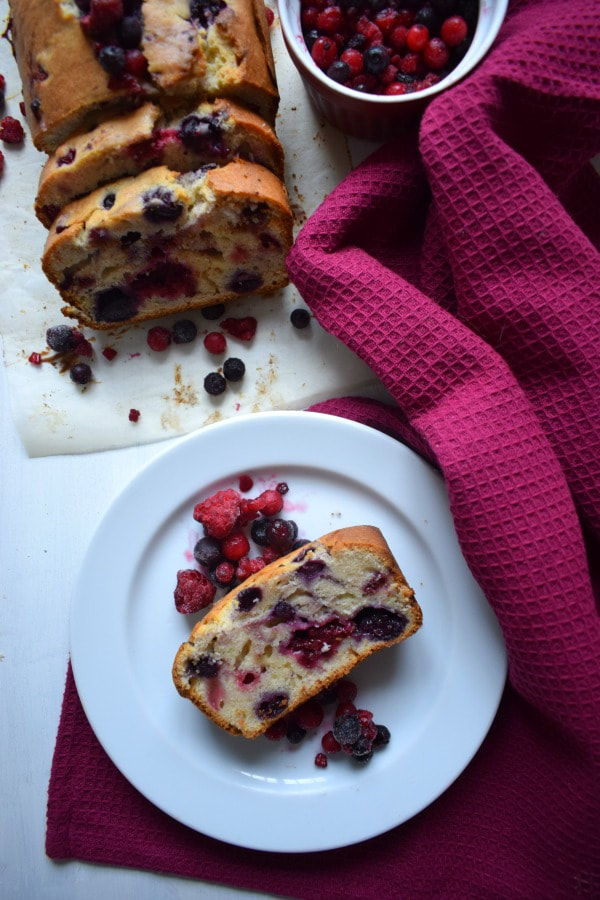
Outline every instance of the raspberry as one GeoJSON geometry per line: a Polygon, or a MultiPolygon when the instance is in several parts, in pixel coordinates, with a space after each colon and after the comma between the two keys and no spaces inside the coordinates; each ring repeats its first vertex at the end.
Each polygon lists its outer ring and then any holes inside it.
{"type": "Polygon", "coordinates": [[[238,525],[242,526],[256,519],[260,511],[260,503],[258,499],[241,498],[240,503],[240,512],[238,521],[238,525]]]}
{"type": "Polygon", "coordinates": [[[202,524],[206,535],[221,540],[231,533],[238,519],[240,512],[240,495],[234,489],[228,489],[218,492],[195,506],[193,513],[193,518],[202,524]]]}
{"type": "Polygon", "coordinates": [[[219,332],[210,332],[205,337],[203,343],[208,352],[212,354],[220,354],[224,352],[227,345],[225,336],[219,332]]]}
{"type": "Polygon", "coordinates": [[[24,129],[19,121],[10,116],[5,116],[0,122],[0,139],[6,143],[11,144],[18,144],[22,143],[25,137],[24,129]]]}
{"type": "Polygon", "coordinates": [[[102,354],[108,361],[112,361],[117,355],[117,351],[110,347],[107,347],[102,350],[102,354]]]}
{"type": "Polygon", "coordinates": [[[276,490],[267,490],[262,492],[257,499],[260,504],[260,510],[264,516],[270,517],[281,511],[283,507],[283,500],[281,494],[276,490]]]}
{"type": "Polygon", "coordinates": [[[28,361],[33,365],[39,366],[42,362],[42,358],[40,352],[32,352],[29,357],[28,361]]]}
{"type": "Polygon", "coordinates": [[[249,542],[245,535],[240,531],[233,531],[223,539],[221,546],[222,553],[225,558],[230,561],[237,562],[249,552],[250,546],[249,542]]]}
{"type": "Polygon", "coordinates": [[[128,415],[129,421],[134,422],[134,423],[138,421],[140,417],[140,411],[134,408],[131,408],[128,415]]]}
{"type": "Polygon", "coordinates": [[[251,340],[255,335],[257,328],[257,320],[253,317],[249,316],[240,318],[227,318],[220,323],[221,327],[230,335],[238,339],[246,342],[251,340]]]}
{"type": "Polygon", "coordinates": [[[270,546],[266,546],[261,554],[266,565],[270,564],[280,557],[281,554],[274,548],[270,546]]]}
{"type": "Polygon", "coordinates": [[[171,334],[169,330],[162,326],[155,326],[150,328],[147,334],[147,341],[148,345],[153,351],[160,352],[165,351],[169,346],[171,342],[171,334]]]}
{"type": "Polygon", "coordinates": [[[318,753],[315,757],[315,765],[318,767],[323,768],[327,767],[328,763],[326,755],[323,753],[318,753]]]}
{"type": "Polygon", "coordinates": [[[196,570],[178,570],[177,577],[177,584],[173,594],[177,611],[183,614],[195,613],[209,605],[213,601],[216,591],[215,585],[203,574],[196,570]]]}
{"type": "Polygon", "coordinates": [[[263,558],[259,557],[251,559],[245,556],[239,560],[236,570],[236,577],[241,583],[251,575],[265,567],[265,562],[263,558]]]}

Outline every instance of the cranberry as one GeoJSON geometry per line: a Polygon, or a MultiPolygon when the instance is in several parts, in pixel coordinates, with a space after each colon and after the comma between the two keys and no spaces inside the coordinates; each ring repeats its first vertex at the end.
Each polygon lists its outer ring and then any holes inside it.
{"type": "Polygon", "coordinates": [[[337,45],[333,39],[323,36],[319,36],[315,41],[311,50],[311,56],[318,67],[325,70],[337,59],[338,53],[337,45]]]}
{"type": "Polygon", "coordinates": [[[341,29],[344,18],[341,8],[338,6],[329,6],[317,15],[315,23],[318,30],[329,35],[333,35],[341,29]]]}
{"type": "Polygon", "coordinates": [[[221,545],[221,550],[224,557],[231,561],[236,562],[248,553],[250,549],[250,545],[248,540],[242,531],[232,531],[229,535],[224,538],[221,545]]]}
{"type": "Polygon", "coordinates": [[[131,408],[128,415],[129,421],[134,422],[134,423],[138,421],[140,417],[140,411],[134,408],[131,408]]]}
{"type": "Polygon", "coordinates": [[[261,554],[264,561],[266,565],[270,564],[276,560],[280,557],[280,553],[274,548],[270,546],[266,546],[261,554]]]}
{"type": "Polygon", "coordinates": [[[102,354],[108,361],[112,361],[117,355],[117,351],[111,347],[107,347],[102,350],[102,354]]]}
{"type": "Polygon", "coordinates": [[[335,687],[336,695],[340,702],[352,702],[356,698],[358,689],[355,683],[344,678],[343,680],[339,681],[335,687]]]}
{"type": "Polygon", "coordinates": [[[265,565],[265,561],[260,557],[253,558],[251,559],[245,556],[240,559],[236,568],[236,577],[241,583],[251,575],[261,570],[265,565]]]}
{"type": "Polygon", "coordinates": [[[220,373],[212,372],[205,376],[203,384],[205,391],[212,396],[217,396],[223,393],[226,388],[226,380],[220,373]]]}
{"type": "Polygon", "coordinates": [[[204,339],[204,345],[208,352],[217,355],[225,352],[227,344],[225,336],[219,332],[209,332],[204,339]]]}
{"type": "Polygon", "coordinates": [[[324,734],[321,740],[321,745],[324,751],[331,754],[339,752],[341,749],[341,745],[334,735],[331,730],[324,734]]]}
{"type": "Polygon", "coordinates": [[[0,120],[0,140],[8,144],[19,144],[23,142],[25,135],[23,127],[18,120],[10,116],[6,116],[0,120]]]}
{"type": "Polygon", "coordinates": [[[341,54],[340,59],[349,67],[351,76],[357,76],[362,73],[363,67],[363,57],[361,52],[356,49],[348,48],[341,54]]]}
{"type": "Polygon", "coordinates": [[[225,560],[218,563],[215,567],[210,570],[210,574],[213,580],[221,587],[227,587],[232,583],[235,577],[235,568],[231,562],[225,560]]]}
{"type": "Polygon", "coordinates": [[[408,31],[405,25],[398,25],[391,33],[389,37],[389,43],[392,49],[399,51],[405,50],[408,31]]]}
{"type": "Polygon", "coordinates": [[[142,52],[137,49],[128,49],[125,54],[125,72],[129,75],[138,80],[142,80],[147,75],[148,69],[148,61],[142,52]]]}
{"type": "Polygon", "coordinates": [[[276,486],[275,490],[282,495],[288,494],[289,490],[289,485],[285,482],[281,482],[276,485],[276,486]]]}
{"type": "Polygon", "coordinates": [[[228,381],[232,382],[236,382],[242,379],[245,373],[245,365],[241,359],[233,357],[226,359],[223,365],[223,374],[228,381]]]}
{"type": "Polygon", "coordinates": [[[467,36],[468,28],[466,21],[462,16],[454,15],[445,20],[442,24],[440,31],[440,37],[448,47],[456,47],[462,43],[467,36]]]}
{"type": "Polygon", "coordinates": [[[406,38],[406,44],[410,51],[419,52],[424,49],[429,39],[429,29],[424,25],[416,22],[408,31],[406,38]]]}
{"type": "Polygon", "coordinates": [[[171,334],[169,330],[162,326],[155,326],[150,328],[147,334],[147,341],[148,345],[153,351],[160,352],[164,351],[171,345],[171,334]]]}
{"type": "Polygon", "coordinates": [[[318,702],[314,700],[309,700],[296,709],[294,713],[296,719],[299,725],[307,731],[317,728],[321,725],[324,717],[324,713],[322,708],[318,702]]]}
{"type": "Polygon", "coordinates": [[[449,51],[444,41],[439,38],[432,38],[426,46],[423,52],[423,58],[426,64],[432,69],[436,71],[442,69],[447,63],[449,59],[449,51]]]}
{"type": "Polygon", "coordinates": [[[340,717],[352,715],[358,711],[355,706],[351,701],[347,701],[339,704],[336,709],[336,717],[340,717]]]}

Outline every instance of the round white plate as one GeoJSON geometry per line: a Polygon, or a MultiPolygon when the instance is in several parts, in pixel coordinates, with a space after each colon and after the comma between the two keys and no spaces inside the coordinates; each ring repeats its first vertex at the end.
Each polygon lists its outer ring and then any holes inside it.
{"type": "Polygon", "coordinates": [[[462,771],[478,749],[497,711],[506,675],[506,654],[497,621],[466,565],[459,548],[442,479],[420,457],[390,437],[345,419],[303,412],[271,412],[230,419],[184,438],[141,471],[112,504],[92,540],[75,590],[71,621],[71,654],[76,683],[88,719],[104,749],[127,779],[156,806],[193,829],[236,845],[269,851],[315,851],[347,845],[375,836],[409,819],[438,797],[462,771]],[[283,515],[298,521],[300,537],[315,537],[345,525],[372,524],[380,527],[422,606],[424,622],[418,633],[399,645],[374,655],[353,672],[360,704],[391,730],[391,742],[362,767],[342,754],[331,758],[326,770],[314,766],[323,727],[296,746],[260,739],[250,741],[224,733],[177,693],[170,676],[177,649],[188,636],[197,617],[177,614],[173,600],[176,572],[193,564],[192,550],[200,531],[191,514],[195,503],[224,486],[237,487],[240,474],[250,474],[256,483],[249,497],[282,480],[289,484],[283,515]]]}

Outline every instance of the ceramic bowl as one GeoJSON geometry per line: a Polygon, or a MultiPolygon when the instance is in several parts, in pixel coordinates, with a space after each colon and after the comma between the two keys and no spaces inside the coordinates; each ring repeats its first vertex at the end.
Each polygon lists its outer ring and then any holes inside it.
{"type": "Polygon", "coordinates": [[[339,84],[328,77],[314,62],[303,39],[300,21],[300,0],[278,0],[278,9],[284,41],[291,58],[302,78],[310,98],[317,110],[328,122],[349,135],[366,140],[381,141],[399,134],[422,113],[428,102],[460,81],[483,59],[497,35],[505,16],[508,0],[480,0],[477,27],[468,51],[457,66],[437,84],[418,92],[396,96],[364,94],[339,84]]]}

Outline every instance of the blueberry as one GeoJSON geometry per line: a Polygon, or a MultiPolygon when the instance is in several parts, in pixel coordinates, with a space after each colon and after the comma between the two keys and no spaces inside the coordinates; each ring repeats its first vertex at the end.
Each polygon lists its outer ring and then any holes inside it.
{"type": "Polygon", "coordinates": [[[98,60],[103,69],[111,75],[119,75],[125,70],[125,52],[121,47],[114,45],[107,45],[102,48],[98,55],[98,60]]]}
{"type": "Polygon", "coordinates": [[[309,539],[296,539],[292,545],[292,550],[296,550],[310,543],[309,539]]]}
{"type": "Polygon", "coordinates": [[[341,716],[335,719],[333,726],[333,732],[334,736],[339,743],[343,745],[354,745],[361,736],[362,730],[361,724],[356,714],[350,714],[341,716]]]}
{"type": "Polygon", "coordinates": [[[204,307],[200,310],[202,316],[206,319],[211,321],[220,318],[224,314],[225,310],[225,305],[221,303],[212,306],[204,307]]]}
{"type": "Polygon", "coordinates": [[[84,385],[88,384],[92,377],[92,371],[89,365],[85,363],[76,363],[70,370],[70,377],[73,382],[77,384],[84,385]]]}
{"type": "Polygon", "coordinates": [[[212,372],[207,375],[204,380],[204,388],[207,393],[213,396],[221,395],[226,389],[226,381],[223,376],[216,372],[212,372]]]}
{"type": "Polygon", "coordinates": [[[125,234],[120,237],[120,243],[122,247],[127,247],[137,242],[141,237],[141,233],[136,231],[129,231],[125,234]]]}
{"type": "Polygon", "coordinates": [[[352,757],[357,763],[366,764],[372,758],[373,752],[371,743],[365,737],[360,737],[353,746],[352,753],[352,757]]]}
{"type": "Polygon", "coordinates": [[[31,101],[30,105],[30,109],[36,120],[39,121],[41,118],[42,113],[41,108],[41,102],[37,97],[31,101]]]}
{"type": "Polygon", "coordinates": [[[368,73],[377,76],[381,75],[385,70],[389,63],[389,52],[381,45],[374,45],[366,50],[363,56],[363,62],[364,70],[368,73]]]}
{"type": "Polygon", "coordinates": [[[226,360],[223,365],[223,373],[226,379],[231,382],[236,382],[242,379],[245,373],[245,365],[241,359],[232,357],[226,360]]]}
{"type": "Polygon", "coordinates": [[[320,34],[317,29],[311,29],[304,34],[305,43],[310,53],[316,40],[319,38],[320,34]]]}
{"type": "Polygon", "coordinates": [[[219,666],[219,661],[207,654],[195,658],[187,661],[185,669],[185,675],[189,677],[199,677],[212,678],[217,675],[219,666]]]}
{"type": "Polygon", "coordinates": [[[206,28],[211,24],[219,13],[227,4],[223,0],[190,0],[190,17],[200,23],[201,27],[206,28]]]}
{"type": "Polygon", "coordinates": [[[377,734],[373,742],[373,747],[377,748],[388,744],[390,740],[391,736],[389,729],[384,725],[380,725],[376,725],[377,730],[377,734]]]}
{"type": "Polygon", "coordinates": [[[46,340],[50,348],[56,352],[67,352],[74,349],[77,343],[77,339],[74,333],[73,328],[67,325],[58,325],[47,328],[46,335],[46,340]]]}
{"type": "Polygon", "coordinates": [[[295,745],[300,743],[306,735],[306,730],[293,720],[288,723],[286,734],[287,739],[290,743],[295,745]]]}
{"type": "Polygon", "coordinates": [[[112,288],[99,292],[96,297],[95,316],[98,321],[105,322],[119,322],[127,320],[133,317],[136,311],[136,304],[134,299],[119,288],[112,288]]]}
{"type": "Polygon", "coordinates": [[[311,582],[320,576],[326,568],[326,564],[321,560],[314,559],[308,561],[298,568],[297,573],[306,583],[311,582]]]}
{"type": "Polygon", "coordinates": [[[162,187],[159,187],[154,190],[146,193],[144,196],[144,214],[145,218],[152,222],[172,221],[177,219],[183,213],[183,203],[176,201],[174,194],[169,190],[162,187]]]}
{"type": "Polygon", "coordinates": [[[108,210],[112,208],[115,202],[116,198],[115,193],[109,193],[105,195],[105,196],[102,202],[103,207],[108,210]]]}
{"type": "Polygon", "coordinates": [[[418,10],[415,16],[414,23],[425,25],[429,30],[430,34],[437,28],[437,16],[435,11],[431,5],[423,5],[418,10]]]}
{"type": "Polygon", "coordinates": [[[274,624],[277,622],[286,622],[291,620],[296,617],[296,612],[293,606],[288,602],[284,600],[278,600],[269,615],[269,624],[274,624]]]}
{"type": "Polygon", "coordinates": [[[262,599],[263,593],[259,587],[250,587],[241,590],[237,596],[237,600],[238,608],[243,612],[247,612],[253,609],[256,604],[262,599]]]}
{"type": "Polygon", "coordinates": [[[268,546],[267,528],[269,524],[269,520],[265,518],[261,518],[253,521],[251,528],[251,536],[253,541],[260,546],[268,546]]]}
{"type": "Polygon", "coordinates": [[[403,633],[407,625],[407,619],[403,614],[397,613],[381,608],[365,607],[356,614],[354,621],[359,632],[374,640],[393,640],[403,633]]]}
{"type": "Polygon", "coordinates": [[[367,39],[365,35],[358,33],[354,33],[356,34],[351,35],[346,44],[347,49],[353,49],[362,50],[365,46],[367,39]]]}
{"type": "Polygon", "coordinates": [[[265,696],[255,708],[255,712],[257,717],[262,720],[274,718],[284,713],[289,703],[289,699],[286,693],[280,693],[275,693],[265,696]]]}
{"type": "Polygon", "coordinates": [[[197,336],[197,325],[191,320],[185,318],[174,323],[172,330],[173,341],[177,344],[183,344],[193,342],[197,336]]]}
{"type": "Polygon", "coordinates": [[[349,80],[351,73],[349,65],[345,62],[341,60],[336,60],[327,68],[326,73],[328,77],[339,84],[343,84],[349,80]]]}
{"type": "Polygon", "coordinates": [[[266,533],[269,545],[280,552],[285,553],[290,550],[297,535],[297,527],[296,523],[278,518],[270,521],[268,524],[266,533]]]}
{"type": "Polygon", "coordinates": [[[142,36],[142,25],[140,20],[135,16],[124,16],[121,20],[117,28],[117,33],[119,41],[122,47],[129,49],[134,49],[139,46],[142,36]]]}
{"type": "Polygon", "coordinates": [[[227,284],[227,289],[236,293],[250,293],[259,289],[263,283],[263,279],[258,273],[254,273],[241,270],[237,270],[230,278],[227,284]]]}
{"type": "Polygon", "coordinates": [[[303,308],[295,308],[290,315],[290,320],[293,326],[298,329],[306,328],[310,324],[311,316],[309,311],[303,308]]]}
{"type": "Polygon", "coordinates": [[[222,555],[220,543],[217,539],[209,537],[203,537],[198,540],[194,548],[193,554],[195,559],[199,564],[210,568],[216,565],[222,559],[222,555]]]}
{"type": "Polygon", "coordinates": [[[204,148],[207,143],[212,143],[215,137],[220,136],[220,129],[215,118],[211,116],[199,116],[194,113],[185,117],[182,121],[180,127],[180,134],[182,142],[193,149],[198,150],[204,148]]]}

